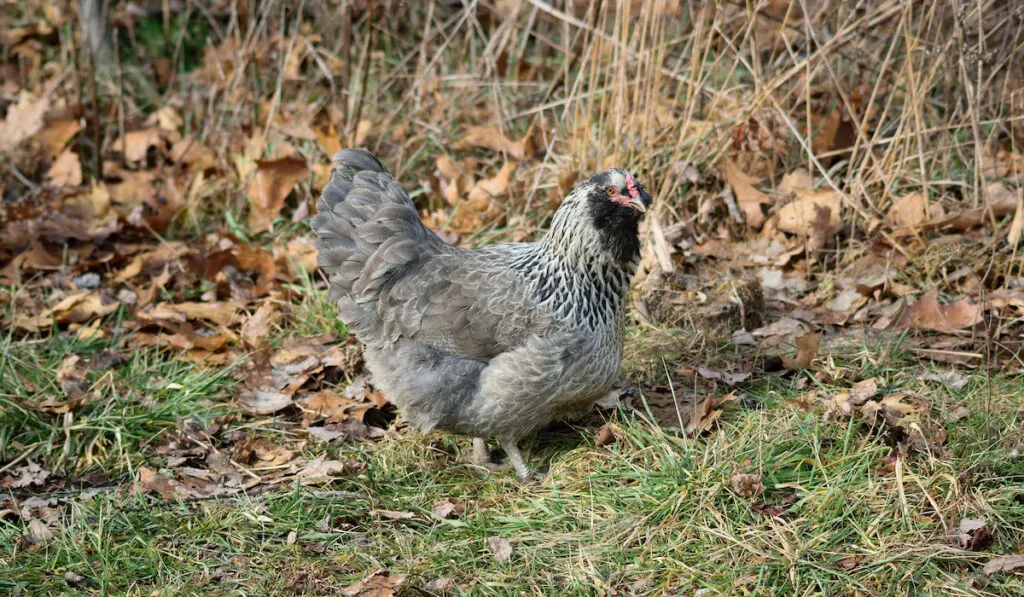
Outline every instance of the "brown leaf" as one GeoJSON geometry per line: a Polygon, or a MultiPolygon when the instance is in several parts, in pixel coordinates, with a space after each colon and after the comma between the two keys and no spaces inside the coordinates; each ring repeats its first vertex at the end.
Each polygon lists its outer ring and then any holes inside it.
{"type": "Polygon", "coordinates": [[[388,571],[381,569],[365,577],[356,584],[341,590],[341,594],[346,597],[394,597],[405,584],[408,575],[400,574],[393,575],[388,571]]]}
{"type": "Polygon", "coordinates": [[[945,415],[944,420],[949,423],[955,422],[960,420],[968,416],[969,412],[967,408],[962,405],[955,408],[951,411],[945,415]]]}
{"type": "Polygon", "coordinates": [[[612,424],[610,423],[605,423],[596,433],[595,441],[596,445],[601,446],[608,445],[613,443],[617,440],[612,424]]]}
{"type": "Polygon", "coordinates": [[[95,317],[109,314],[118,308],[119,303],[105,301],[98,291],[87,291],[69,296],[61,300],[58,304],[35,315],[20,315],[14,319],[14,326],[27,331],[38,331],[49,328],[54,322],[58,324],[71,323],[83,323],[95,317]]]}
{"type": "Polygon", "coordinates": [[[1013,218],[1007,232],[1007,241],[1011,248],[1016,249],[1016,248],[1024,236],[1024,200],[1019,199],[1017,205],[1013,218]]]}
{"type": "Polygon", "coordinates": [[[353,460],[347,461],[331,460],[326,458],[326,454],[308,463],[297,472],[296,477],[303,483],[315,483],[327,481],[331,481],[340,476],[352,473],[357,473],[361,471],[363,467],[361,462],[353,460]]]}
{"type": "Polygon", "coordinates": [[[493,178],[480,180],[476,184],[470,191],[468,197],[469,201],[473,203],[475,208],[482,211],[478,206],[483,205],[488,205],[495,198],[499,198],[505,196],[508,191],[510,178],[512,174],[518,166],[518,162],[514,161],[508,161],[493,178]]]}
{"type": "Polygon", "coordinates": [[[148,128],[140,130],[127,132],[123,137],[114,141],[111,147],[115,150],[124,152],[126,160],[130,162],[141,162],[145,160],[150,147],[154,147],[158,146],[162,143],[161,134],[161,130],[159,126],[153,126],[148,128]]]}
{"type": "Polygon", "coordinates": [[[267,300],[260,306],[258,310],[243,323],[240,334],[243,340],[247,345],[253,348],[258,348],[265,344],[264,338],[271,327],[280,319],[280,315],[277,303],[267,300]]]}
{"type": "Polygon", "coordinates": [[[9,149],[40,131],[44,125],[44,116],[50,106],[49,95],[44,95],[38,98],[27,92],[22,92],[17,103],[8,107],[6,119],[0,123],[0,149],[9,149]]]}
{"type": "Polygon", "coordinates": [[[271,387],[264,386],[244,391],[239,399],[244,409],[251,413],[261,415],[267,415],[275,413],[293,404],[292,394],[279,391],[271,387]]]}
{"type": "Polygon", "coordinates": [[[141,466],[138,470],[138,479],[135,487],[137,492],[144,493],[158,493],[164,501],[170,501],[176,499],[182,499],[191,497],[191,493],[185,486],[178,482],[159,475],[155,470],[145,466],[141,466]]]}
{"type": "Polygon", "coordinates": [[[243,306],[242,302],[231,301],[203,303],[190,301],[179,303],[159,303],[136,312],[136,318],[145,321],[165,321],[184,322],[190,320],[203,320],[224,326],[230,326],[240,319],[238,312],[243,306]]]}
{"type": "Polygon", "coordinates": [[[985,574],[990,575],[1002,572],[1013,572],[1020,569],[1024,569],[1024,554],[1012,554],[995,557],[984,565],[983,570],[985,574]]]}
{"type": "Polygon", "coordinates": [[[469,126],[461,139],[452,144],[452,149],[456,151],[462,151],[477,147],[483,147],[502,152],[506,152],[511,158],[521,161],[528,160],[526,136],[521,140],[515,141],[505,137],[498,126],[469,126]]]}
{"type": "Polygon", "coordinates": [[[254,232],[261,232],[269,229],[274,219],[280,214],[286,199],[297,183],[307,176],[309,170],[304,159],[293,157],[285,157],[277,160],[259,160],[255,161],[257,170],[256,175],[247,192],[250,203],[249,227],[254,232]]]}
{"type": "Polygon", "coordinates": [[[771,197],[754,187],[757,180],[742,172],[734,162],[727,160],[724,165],[724,175],[727,182],[732,188],[737,202],[746,215],[746,222],[749,227],[756,230],[761,228],[766,218],[761,208],[762,204],[771,205],[773,201],[771,197]]]}
{"type": "Polygon", "coordinates": [[[891,226],[905,226],[914,230],[929,217],[927,199],[923,193],[916,192],[894,199],[884,218],[885,222],[891,226]]]}
{"type": "Polygon", "coordinates": [[[828,222],[830,230],[837,230],[841,224],[842,199],[836,191],[827,190],[798,192],[798,198],[782,206],[777,213],[778,220],[776,225],[779,230],[789,233],[811,236],[817,221],[817,216],[819,208],[828,208],[828,222]]]}
{"type": "Polygon", "coordinates": [[[490,550],[496,563],[500,564],[508,560],[511,556],[513,552],[513,547],[507,539],[496,537],[489,537],[487,541],[490,550]]]}
{"type": "Polygon", "coordinates": [[[66,119],[57,119],[49,122],[39,136],[44,148],[44,155],[49,158],[53,158],[62,153],[67,143],[77,135],[81,130],[82,126],[79,120],[74,118],[68,118],[66,119]]]}
{"type": "Polygon", "coordinates": [[[311,395],[300,403],[302,407],[331,422],[340,422],[352,417],[361,421],[361,414],[373,406],[370,403],[348,399],[330,390],[322,390],[311,395]]]}
{"type": "Polygon", "coordinates": [[[709,397],[698,403],[692,408],[688,408],[681,413],[686,417],[683,430],[687,435],[696,436],[710,430],[715,421],[720,417],[723,411],[719,407],[725,403],[736,399],[735,391],[717,398],[709,397]]]}
{"type": "Polygon", "coordinates": [[[961,520],[954,532],[954,539],[957,545],[962,549],[973,551],[981,551],[987,548],[994,540],[989,530],[985,521],[980,519],[966,518],[961,520]]]}
{"type": "Polygon", "coordinates": [[[432,511],[435,515],[442,519],[455,518],[465,513],[465,502],[456,498],[446,498],[434,504],[432,511]]]}
{"type": "Polygon", "coordinates": [[[800,168],[784,175],[778,187],[783,192],[796,194],[813,190],[813,177],[807,170],[800,168]]]}
{"type": "Polygon", "coordinates": [[[963,298],[953,303],[942,305],[938,304],[938,294],[936,290],[932,290],[924,295],[916,302],[905,310],[899,319],[891,325],[897,329],[903,329],[910,328],[942,332],[951,332],[972,327],[982,321],[983,310],[981,305],[971,304],[968,298],[963,298]]]}
{"type": "Polygon", "coordinates": [[[730,483],[734,491],[742,497],[754,497],[764,492],[764,488],[761,474],[749,474],[735,473],[730,479],[730,483]]]}
{"type": "Polygon", "coordinates": [[[179,162],[183,162],[195,170],[200,172],[216,168],[217,163],[216,156],[212,149],[198,140],[192,135],[187,135],[175,143],[171,146],[170,157],[172,161],[179,162]]]}
{"type": "Polygon", "coordinates": [[[33,461],[29,460],[26,464],[13,470],[10,475],[0,478],[0,487],[9,488],[24,488],[35,486],[42,488],[44,484],[51,474],[48,470],[44,469],[33,461]]]}
{"type": "Polygon", "coordinates": [[[850,390],[848,400],[852,405],[857,406],[863,405],[869,400],[876,396],[878,392],[878,388],[876,378],[870,378],[856,383],[850,390]]]}
{"type": "Polygon", "coordinates": [[[819,333],[811,332],[796,338],[797,352],[797,356],[793,358],[786,356],[782,357],[783,367],[790,370],[807,369],[817,354],[822,337],[819,333]]]}
{"type": "Polygon", "coordinates": [[[76,186],[81,185],[83,180],[81,166],[78,154],[70,149],[68,149],[59,155],[47,172],[46,178],[54,184],[58,186],[76,186]]]}

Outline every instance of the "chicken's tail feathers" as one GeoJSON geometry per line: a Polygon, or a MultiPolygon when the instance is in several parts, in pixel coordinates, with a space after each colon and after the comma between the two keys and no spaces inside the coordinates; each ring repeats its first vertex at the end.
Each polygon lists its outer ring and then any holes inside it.
{"type": "Polygon", "coordinates": [[[376,327],[377,300],[381,291],[417,261],[447,246],[439,238],[423,225],[409,196],[374,156],[362,149],[345,149],[335,155],[331,181],[324,187],[317,205],[318,212],[309,223],[317,236],[318,262],[329,278],[332,298],[339,303],[339,314],[359,336],[360,329],[370,332],[376,327]]]}
{"type": "Polygon", "coordinates": [[[390,175],[385,166],[374,156],[367,150],[360,148],[348,148],[342,150],[335,154],[332,161],[335,167],[335,172],[343,178],[351,181],[358,172],[365,171],[375,172],[390,175]]]}

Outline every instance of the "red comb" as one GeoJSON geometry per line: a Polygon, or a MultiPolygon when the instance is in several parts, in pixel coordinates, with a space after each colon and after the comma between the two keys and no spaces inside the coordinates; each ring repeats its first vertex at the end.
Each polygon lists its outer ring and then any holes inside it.
{"type": "Polygon", "coordinates": [[[639,192],[637,188],[636,182],[634,178],[628,173],[626,175],[626,183],[627,187],[630,197],[635,198],[638,196],[639,192]]]}

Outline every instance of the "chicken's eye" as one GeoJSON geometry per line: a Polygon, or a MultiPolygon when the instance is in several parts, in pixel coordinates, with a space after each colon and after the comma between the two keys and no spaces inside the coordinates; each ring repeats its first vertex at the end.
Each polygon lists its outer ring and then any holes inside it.
{"type": "Polygon", "coordinates": [[[605,192],[610,196],[616,196],[618,193],[618,189],[613,186],[609,186],[605,188],[605,192]]]}

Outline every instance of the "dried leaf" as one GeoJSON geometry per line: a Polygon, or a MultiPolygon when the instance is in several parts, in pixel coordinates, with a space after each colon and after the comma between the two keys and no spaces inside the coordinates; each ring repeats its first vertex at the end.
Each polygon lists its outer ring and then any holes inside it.
{"type": "Polygon", "coordinates": [[[469,126],[461,139],[452,144],[452,149],[456,151],[464,151],[476,147],[483,147],[502,152],[506,152],[511,158],[521,161],[528,159],[526,138],[516,141],[510,139],[504,136],[498,126],[469,126]]]}
{"type": "Polygon", "coordinates": [[[170,153],[170,158],[176,162],[180,161],[188,165],[195,170],[200,171],[205,171],[215,168],[217,164],[216,157],[212,149],[198,140],[192,135],[188,135],[173,144],[170,153]]]}
{"type": "Polygon", "coordinates": [[[797,356],[793,358],[786,356],[782,357],[783,367],[790,370],[807,369],[817,354],[822,337],[819,333],[811,332],[796,338],[797,352],[797,356]]]}
{"type": "Polygon", "coordinates": [[[292,157],[286,157],[276,160],[256,160],[256,175],[249,187],[247,193],[250,203],[249,227],[254,233],[268,230],[284,206],[286,199],[297,183],[307,176],[309,170],[304,159],[292,157]]]}
{"type": "Polygon", "coordinates": [[[1012,554],[995,557],[984,565],[983,570],[985,574],[990,575],[1002,572],[1013,572],[1024,568],[1024,554],[1012,554]]]}
{"type": "Polygon", "coordinates": [[[39,97],[27,92],[22,92],[17,103],[8,108],[6,119],[0,123],[0,149],[10,149],[24,140],[38,133],[44,127],[44,116],[50,106],[49,95],[39,97]]]}
{"type": "Polygon", "coordinates": [[[945,415],[944,420],[949,423],[952,423],[960,420],[968,416],[969,412],[967,408],[962,405],[955,408],[951,411],[945,415]]]}
{"type": "Polygon", "coordinates": [[[446,498],[434,504],[432,511],[435,515],[442,519],[453,518],[460,516],[465,513],[465,505],[463,501],[456,498],[446,498]]]}
{"type": "Polygon", "coordinates": [[[848,401],[853,405],[858,406],[865,404],[869,400],[875,397],[878,392],[878,388],[876,378],[870,378],[857,383],[850,389],[848,401]]]}
{"type": "Polygon", "coordinates": [[[176,499],[184,499],[192,496],[191,492],[182,484],[178,482],[159,475],[155,470],[145,466],[141,466],[138,470],[138,479],[136,483],[136,491],[143,493],[158,493],[164,501],[170,501],[176,499]]]}
{"type": "Polygon", "coordinates": [[[492,199],[502,197],[506,195],[508,191],[510,178],[512,174],[518,166],[518,162],[514,161],[508,161],[493,178],[478,181],[474,187],[469,191],[469,201],[474,203],[474,208],[479,204],[489,204],[492,199]]]}
{"type": "Polygon", "coordinates": [[[123,151],[126,159],[130,162],[141,162],[145,160],[150,147],[157,147],[161,142],[161,130],[158,125],[141,130],[127,132],[122,138],[113,141],[112,148],[119,151],[123,151]]]}
{"type": "Polygon", "coordinates": [[[606,423],[596,432],[595,441],[596,445],[601,446],[609,445],[615,442],[617,438],[611,423],[606,423]]]}
{"type": "Polygon", "coordinates": [[[47,172],[46,178],[56,185],[61,186],[76,186],[81,185],[83,180],[81,166],[78,154],[69,149],[59,155],[47,172]]]}
{"type": "Polygon", "coordinates": [[[968,298],[963,298],[953,303],[942,305],[938,303],[938,291],[932,290],[924,295],[916,302],[905,310],[899,319],[891,325],[897,329],[903,329],[910,328],[942,332],[952,332],[972,327],[983,321],[983,309],[981,305],[971,304],[968,298]]]}
{"type": "Polygon", "coordinates": [[[763,493],[764,491],[761,474],[749,474],[735,473],[730,479],[730,483],[734,491],[742,497],[754,497],[763,493]]]}
{"type": "Polygon", "coordinates": [[[372,407],[371,403],[349,399],[329,390],[323,390],[313,394],[301,402],[301,406],[328,421],[339,422],[351,418],[361,420],[361,415],[368,409],[372,407]]]}
{"type": "Polygon", "coordinates": [[[48,470],[44,469],[33,461],[29,460],[26,464],[13,470],[11,474],[0,479],[0,487],[9,488],[25,488],[33,486],[42,487],[51,474],[48,470]]]}
{"type": "Polygon", "coordinates": [[[238,398],[244,409],[251,413],[261,415],[267,415],[275,413],[293,404],[292,394],[279,391],[271,387],[264,386],[246,391],[238,398]]]}
{"type": "Polygon", "coordinates": [[[981,551],[987,548],[994,540],[987,526],[986,521],[980,519],[966,518],[961,520],[954,532],[954,539],[957,545],[962,549],[973,551],[981,551]]]}
{"type": "Polygon", "coordinates": [[[923,193],[916,192],[894,199],[884,218],[885,222],[891,226],[905,226],[914,230],[929,217],[927,199],[923,193]]]}
{"type": "Polygon", "coordinates": [[[809,236],[812,234],[817,218],[819,208],[828,208],[828,225],[831,230],[837,230],[841,224],[841,217],[842,201],[840,195],[831,189],[799,193],[797,199],[781,207],[778,211],[777,228],[784,232],[809,236]]]}
{"type": "Polygon", "coordinates": [[[365,577],[356,584],[341,590],[341,594],[346,597],[394,597],[405,584],[408,575],[400,574],[393,575],[388,571],[381,569],[365,577]]]}
{"type": "Polygon", "coordinates": [[[769,205],[773,203],[771,197],[753,186],[757,181],[740,170],[734,162],[727,160],[724,166],[724,175],[727,182],[732,188],[736,199],[740,207],[745,213],[747,226],[756,230],[761,228],[766,218],[761,208],[763,204],[769,205]]]}
{"type": "Polygon", "coordinates": [[[45,157],[52,158],[62,153],[68,142],[75,137],[82,128],[81,122],[77,119],[71,118],[65,119],[57,119],[49,122],[44,130],[40,133],[39,137],[43,145],[45,157]]]}
{"type": "Polygon", "coordinates": [[[326,455],[321,455],[320,457],[308,463],[297,472],[296,477],[303,483],[315,483],[333,480],[340,476],[352,473],[357,473],[361,471],[364,466],[358,461],[343,461],[326,459],[326,455]]]}
{"type": "Polygon", "coordinates": [[[118,309],[119,303],[111,301],[107,303],[98,291],[88,291],[66,297],[56,305],[36,315],[20,315],[14,319],[14,326],[27,331],[39,331],[50,328],[53,323],[61,324],[70,323],[83,323],[95,317],[106,315],[118,309]]]}
{"type": "Polygon", "coordinates": [[[502,564],[510,558],[513,552],[513,548],[510,542],[506,539],[494,536],[487,539],[488,546],[493,556],[494,561],[499,564],[502,564]]]}
{"type": "Polygon", "coordinates": [[[241,329],[241,336],[244,342],[249,346],[257,349],[265,343],[264,338],[271,327],[280,319],[280,315],[277,303],[270,301],[265,301],[255,313],[244,322],[241,329]]]}

